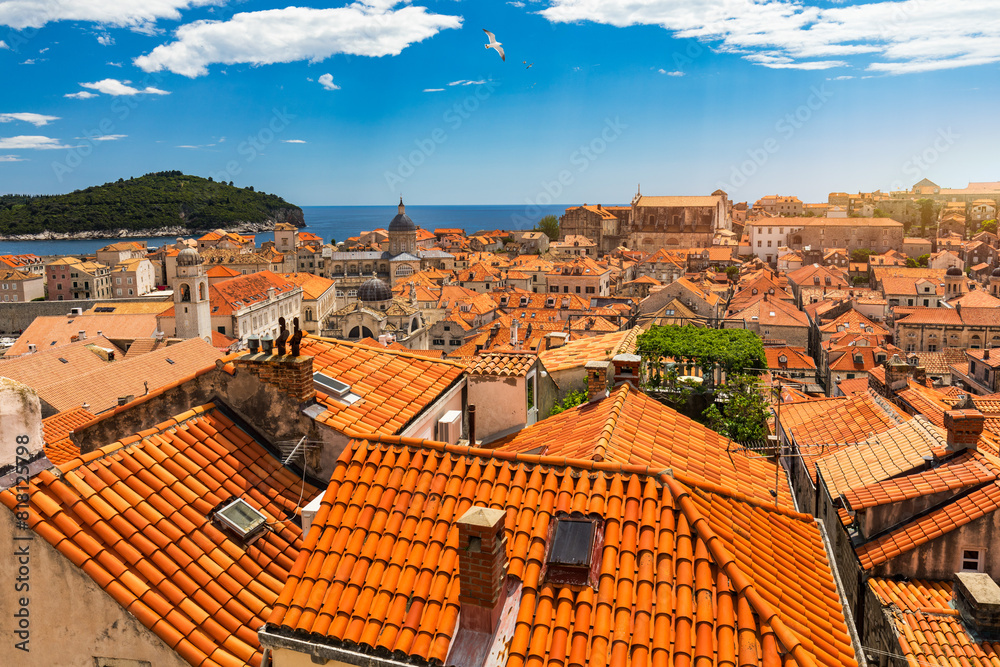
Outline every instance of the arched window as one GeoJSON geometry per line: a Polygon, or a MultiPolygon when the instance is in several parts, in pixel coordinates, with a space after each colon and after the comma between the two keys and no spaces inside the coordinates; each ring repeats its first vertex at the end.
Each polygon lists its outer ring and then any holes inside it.
{"type": "Polygon", "coordinates": [[[409,265],[401,265],[397,271],[397,276],[408,276],[413,274],[414,272],[413,268],[409,265]]]}
{"type": "Polygon", "coordinates": [[[418,328],[418,318],[414,318],[411,323],[411,326],[410,331],[413,332],[417,330],[418,328]]]}
{"type": "Polygon", "coordinates": [[[305,310],[305,317],[306,321],[312,321],[313,319],[312,309],[308,308],[306,309],[305,310]]]}
{"type": "Polygon", "coordinates": [[[180,286],[181,298],[181,302],[190,302],[191,300],[190,286],[183,282],[180,286]]]}
{"type": "Polygon", "coordinates": [[[198,291],[199,293],[199,300],[206,300],[206,283],[199,283],[198,291]]]}

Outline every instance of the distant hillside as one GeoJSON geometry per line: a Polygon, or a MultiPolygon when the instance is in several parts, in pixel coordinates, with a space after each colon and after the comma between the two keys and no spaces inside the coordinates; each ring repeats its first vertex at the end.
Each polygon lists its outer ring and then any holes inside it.
{"type": "Polygon", "coordinates": [[[280,221],[304,227],[302,210],[277,196],[185,174],[178,171],[167,171],[91,187],[63,195],[42,196],[0,195],[0,235],[8,237],[27,235],[64,236],[96,236],[153,235],[198,232],[220,228],[247,231],[267,230],[280,221]]]}

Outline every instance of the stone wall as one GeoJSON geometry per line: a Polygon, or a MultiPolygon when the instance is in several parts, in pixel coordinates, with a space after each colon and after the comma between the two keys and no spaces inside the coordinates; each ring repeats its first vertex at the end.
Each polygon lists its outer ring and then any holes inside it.
{"type": "MultiPolygon", "coordinates": [[[[26,329],[37,316],[64,316],[71,312],[71,308],[81,308],[84,312],[91,308],[99,302],[106,303],[112,299],[102,299],[55,301],[39,301],[11,303],[0,302],[0,334],[16,334],[26,329]]],[[[126,303],[134,301],[141,302],[150,301],[149,296],[138,298],[117,298],[113,300],[115,304],[126,303]]]]}

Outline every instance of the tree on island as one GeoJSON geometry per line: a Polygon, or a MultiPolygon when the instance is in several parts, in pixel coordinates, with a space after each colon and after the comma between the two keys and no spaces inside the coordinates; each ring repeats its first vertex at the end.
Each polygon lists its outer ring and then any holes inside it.
{"type": "Polygon", "coordinates": [[[550,241],[558,241],[560,232],[558,219],[553,215],[547,215],[539,221],[534,231],[541,231],[548,237],[550,241]]]}

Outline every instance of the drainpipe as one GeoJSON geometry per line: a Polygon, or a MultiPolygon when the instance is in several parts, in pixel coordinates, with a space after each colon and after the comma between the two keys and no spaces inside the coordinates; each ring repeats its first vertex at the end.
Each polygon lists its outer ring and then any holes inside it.
{"type": "Polygon", "coordinates": [[[470,446],[475,446],[476,442],[475,436],[476,434],[476,405],[468,405],[468,419],[469,441],[470,446]]]}

